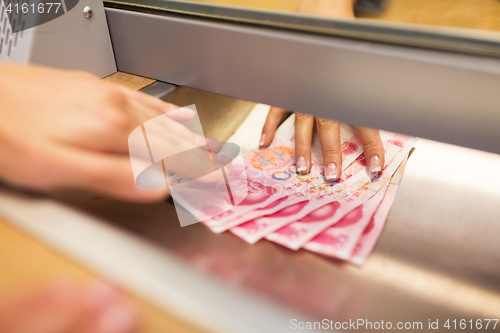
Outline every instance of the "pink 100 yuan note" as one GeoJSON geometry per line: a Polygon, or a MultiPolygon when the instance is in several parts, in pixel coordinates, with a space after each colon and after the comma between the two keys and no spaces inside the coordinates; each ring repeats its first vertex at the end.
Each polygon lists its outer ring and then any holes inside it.
{"type": "Polygon", "coordinates": [[[384,176],[384,177],[372,179],[370,182],[362,184],[356,189],[354,193],[324,204],[317,208],[313,211],[297,220],[266,236],[266,239],[274,242],[294,250],[298,250],[309,242],[313,238],[324,230],[340,221],[347,214],[354,210],[374,196],[389,181],[390,177],[384,176]]]}
{"type": "MultiPolygon", "coordinates": [[[[301,175],[296,173],[293,156],[294,140],[294,119],[293,115],[278,128],[272,147],[253,150],[244,155],[248,190],[248,196],[239,204],[230,210],[202,222],[214,232],[218,233],[223,232],[238,224],[242,223],[241,218],[252,214],[259,214],[259,209],[271,206],[275,202],[290,195],[293,202],[308,200],[301,195],[310,193],[308,189],[324,184],[324,176],[317,172],[306,175],[301,175]],[[302,193],[297,196],[292,196],[296,193],[302,193]]],[[[342,144],[349,149],[344,149],[345,165],[354,161],[359,155],[361,143],[354,130],[344,124],[341,128],[341,136],[342,144]]],[[[317,154],[313,154],[314,165],[320,165],[323,160],[317,161],[317,154]]],[[[320,142],[318,137],[314,142],[320,142]]]]}
{"type": "Polygon", "coordinates": [[[401,182],[405,166],[402,165],[398,170],[398,174],[391,179],[391,181],[382,201],[355,247],[352,255],[349,261],[351,263],[359,266],[364,264],[367,259],[372,252],[382,232],[389,213],[394,202],[397,191],[401,182]]]}
{"type": "Polygon", "coordinates": [[[306,216],[299,220],[291,223],[273,233],[266,236],[266,239],[270,240],[291,249],[297,250],[308,242],[317,235],[339,221],[348,213],[368,200],[374,195],[388,182],[417,140],[406,136],[395,134],[393,141],[397,144],[402,147],[401,151],[392,159],[385,169],[378,176],[367,183],[358,187],[353,194],[343,198],[338,201],[328,203],[327,207],[322,207],[316,212],[312,212],[310,216],[306,216]]]}
{"type": "MultiPolygon", "coordinates": [[[[298,220],[306,216],[321,207],[327,204],[335,202],[348,194],[350,190],[359,187],[369,181],[372,177],[363,158],[359,157],[356,163],[352,164],[347,168],[339,181],[332,183],[327,183],[332,186],[332,190],[314,197],[307,202],[294,204],[298,207],[291,206],[267,216],[257,218],[232,228],[231,232],[252,244],[266,236],[290,223],[298,220]]],[[[393,145],[394,133],[383,132],[383,138],[387,153],[386,160],[390,160],[394,158],[401,149],[402,145],[393,145]]],[[[324,209],[334,207],[330,205],[324,209]]]]}
{"type": "Polygon", "coordinates": [[[362,205],[350,212],[337,223],[321,233],[303,246],[304,249],[324,255],[348,261],[351,257],[355,248],[363,233],[367,228],[379,206],[384,198],[390,184],[400,180],[406,163],[404,160],[389,182],[376,194],[362,205]]]}

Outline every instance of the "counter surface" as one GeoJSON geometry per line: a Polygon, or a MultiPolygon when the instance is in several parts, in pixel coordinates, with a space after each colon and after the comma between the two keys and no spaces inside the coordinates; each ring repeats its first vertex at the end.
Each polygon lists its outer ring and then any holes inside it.
{"type": "MultiPolygon", "coordinates": [[[[175,288],[180,293],[194,291],[189,296],[206,316],[213,310],[222,316],[214,322],[228,322],[242,320],[247,331],[268,332],[288,331],[287,311],[309,318],[339,321],[362,319],[374,322],[422,322],[425,328],[429,320],[444,324],[447,320],[500,318],[500,219],[496,207],[500,199],[500,180],[496,174],[500,167],[500,156],[488,153],[421,139],[409,160],[401,185],[380,241],[367,264],[360,268],[304,251],[291,251],[264,240],[251,246],[230,233],[214,234],[201,224],[181,228],[171,201],[145,205],[73,194],[55,195],[51,198],[23,198],[0,203],[0,211],[9,216],[20,215],[19,224],[102,273],[128,286],[135,285],[135,291],[160,303],[176,293],[171,290],[163,294],[162,289],[175,288]],[[276,321],[273,329],[249,329],[253,318],[267,316],[276,321]],[[32,217],[49,210],[43,205],[64,204],[49,211],[60,219],[34,222],[32,217]],[[86,224],[77,220],[81,218],[92,219],[93,231],[82,229],[86,224]],[[233,302],[249,307],[247,312],[227,306],[233,302]],[[182,284],[188,279],[196,279],[196,286],[182,284]],[[68,208],[75,218],[65,220],[68,208]],[[25,207],[21,215],[15,207],[25,207]],[[185,275],[175,277],[178,269],[185,275]],[[177,279],[178,285],[167,279],[177,279]]],[[[196,104],[206,135],[224,141],[252,109],[254,104],[181,87],[167,98],[181,105],[196,104]]],[[[248,140],[258,140],[259,132],[249,127],[248,140]]]]}

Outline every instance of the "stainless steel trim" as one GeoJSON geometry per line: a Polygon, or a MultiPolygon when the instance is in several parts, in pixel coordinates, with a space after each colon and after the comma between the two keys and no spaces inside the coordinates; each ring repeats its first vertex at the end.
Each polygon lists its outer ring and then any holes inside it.
{"type": "MultiPolygon", "coordinates": [[[[251,246],[230,233],[214,234],[200,223],[181,228],[172,202],[149,204],[133,203],[72,193],[62,193],[53,197],[34,197],[0,188],[0,213],[14,224],[28,231],[67,255],[183,317],[194,320],[216,332],[294,332],[288,321],[296,316],[281,307],[320,320],[324,318],[340,322],[359,319],[390,322],[422,322],[426,332],[428,320],[439,320],[439,331],[450,332],[443,325],[448,320],[473,320],[500,317],[500,229],[498,208],[500,181],[496,174],[500,166],[500,156],[421,139],[409,160],[397,197],[378,245],[365,266],[356,267],[305,251],[291,251],[265,240],[251,246]]],[[[207,93],[181,87],[165,99],[180,105],[196,104],[206,134],[225,141],[237,126],[223,123],[222,114],[231,114],[231,119],[247,112],[248,103],[226,99],[207,93]]],[[[259,131],[267,115],[267,109],[258,105],[230,140],[244,147],[254,147],[259,141],[259,131]]]]}
{"type": "Polygon", "coordinates": [[[162,308],[190,323],[209,332],[247,333],[282,332],[291,318],[307,318],[295,312],[264,301],[263,298],[227,285],[206,274],[189,267],[173,254],[106,223],[105,221],[47,198],[39,197],[31,197],[25,194],[12,192],[0,186],[0,210],[2,217],[7,218],[10,223],[26,231],[55,248],[59,251],[116,282],[127,289],[146,298],[162,308]],[[254,320],[256,315],[260,320],[254,320]]]}
{"type": "Polygon", "coordinates": [[[231,23],[166,15],[162,16],[108,8],[106,10],[118,70],[229,96],[283,107],[292,110],[340,120],[349,123],[384,129],[488,151],[500,153],[498,129],[500,125],[500,59],[421,49],[296,32],[231,23]]]}

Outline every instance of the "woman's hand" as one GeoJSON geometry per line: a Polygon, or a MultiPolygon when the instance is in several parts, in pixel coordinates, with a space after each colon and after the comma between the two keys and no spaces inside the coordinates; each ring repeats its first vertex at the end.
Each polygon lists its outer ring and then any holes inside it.
{"type": "MultiPolygon", "coordinates": [[[[309,173],[311,166],[311,144],[313,128],[315,121],[323,150],[323,163],[325,167],[325,178],[330,181],[338,180],[342,172],[342,159],[339,124],[337,121],[314,117],[306,114],[296,113],[295,132],[295,158],[297,171],[302,174],[309,173]]],[[[302,0],[298,9],[299,13],[336,18],[354,18],[353,7],[357,0],[302,0]]],[[[365,157],[371,172],[379,172],[385,164],[383,145],[381,141],[379,131],[362,127],[355,127],[363,144],[365,157]]],[[[269,145],[272,141],[278,124],[285,110],[275,107],[271,107],[263,131],[260,145],[264,147],[269,145]]]]}
{"type": "MultiPolygon", "coordinates": [[[[304,174],[308,173],[311,168],[311,143],[314,124],[316,124],[323,152],[323,163],[325,167],[325,178],[329,181],[335,181],[340,177],[342,170],[342,158],[339,123],[337,121],[321,118],[315,118],[310,115],[300,113],[296,113],[295,126],[295,154],[296,168],[299,173],[304,174]]],[[[385,164],[384,153],[384,149],[379,132],[380,131],[362,127],[355,127],[358,134],[363,144],[365,157],[371,172],[380,172],[385,164]]],[[[263,147],[268,146],[273,140],[277,126],[285,110],[277,107],[271,107],[264,126],[260,145],[263,147]]]]}
{"type": "MultiPolygon", "coordinates": [[[[129,200],[142,201],[158,200],[166,196],[166,190],[140,189],[134,182],[128,148],[128,135],[137,127],[156,116],[169,112],[162,126],[153,134],[159,137],[167,149],[173,149],[173,153],[206,144],[205,138],[195,135],[175,120],[190,120],[195,112],[188,109],[172,111],[178,107],[147,95],[105,82],[88,73],[58,70],[35,66],[28,66],[0,63],[0,178],[16,186],[44,191],[59,189],[76,188],[109,195],[129,200]]],[[[196,167],[197,156],[193,155],[193,160],[177,167],[189,173],[190,168],[196,167]]]]}
{"type": "Polygon", "coordinates": [[[0,332],[19,333],[135,333],[139,325],[136,312],[123,302],[118,292],[113,288],[99,282],[88,286],[82,286],[68,282],[62,282],[31,291],[7,302],[3,300],[0,306],[0,332]]]}

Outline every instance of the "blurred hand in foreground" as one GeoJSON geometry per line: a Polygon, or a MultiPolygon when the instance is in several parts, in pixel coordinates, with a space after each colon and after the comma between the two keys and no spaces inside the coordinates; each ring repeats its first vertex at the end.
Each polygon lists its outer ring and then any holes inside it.
{"type": "Polygon", "coordinates": [[[135,333],[138,326],[137,316],[134,311],[121,300],[117,291],[102,283],[97,283],[84,287],[65,282],[61,282],[36,290],[2,304],[0,308],[0,332],[11,333],[135,333]]]}
{"type": "MultiPolygon", "coordinates": [[[[196,113],[192,110],[178,107],[142,93],[105,82],[88,73],[53,69],[37,66],[0,63],[0,144],[0,178],[15,186],[42,191],[76,188],[135,201],[157,201],[168,195],[166,190],[141,189],[135,184],[128,152],[128,135],[137,127],[156,116],[168,113],[161,126],[153,132],[171,153],[206,145],[206,139],[194,134],[177,121],[190,120],[196,113]]],[[[182,161],[175,171],[188,175],[202,157],[192,153],[190,160],[182,161]]]]}

